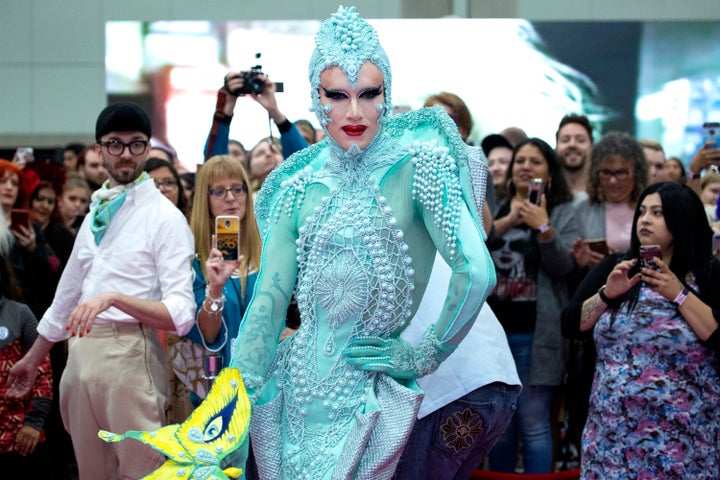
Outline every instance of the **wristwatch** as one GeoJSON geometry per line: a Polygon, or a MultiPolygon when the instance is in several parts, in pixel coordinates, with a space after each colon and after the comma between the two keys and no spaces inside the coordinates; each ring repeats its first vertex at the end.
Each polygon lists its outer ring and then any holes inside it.
{"type": "Polygon", "coordinates": [[[697,179],[701,178],[701,174],[699,171],[698,173],[694,172],[688,168],[687,172],[686,173],[686,177],[689,179],[697,179]]]}
{"type": "Polygon", "coordinates": [[[551,229],[551,225],[548,223],[544,223],[538,227],[538,233],[543,234],[550,230],[551,229]]]}

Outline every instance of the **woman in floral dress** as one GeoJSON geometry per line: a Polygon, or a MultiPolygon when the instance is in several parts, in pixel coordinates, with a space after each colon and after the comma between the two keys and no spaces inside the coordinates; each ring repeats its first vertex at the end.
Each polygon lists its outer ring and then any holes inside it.
{"type": "Polygon", "coordinates": [[[587,276],[565,313],[576,318],[582,331],[592,331],[598,353],[588,419],[583,435],[582,450],[582,478],[589,479],[720,479],[720,418],[717,414],[720,394],[718,317],[720,313],[720,296],[716,294],[720,281],[720,263],[711,256],[711,232],[705,218],[701,201],[687,186],[672,182],[651,185],[641,195],[635,212],[630,250],[623,256],[610,254],[587,276]],[[646,245],[659,245],[661,256],[644,262],[640,260],[640,247],[646,245]]]}

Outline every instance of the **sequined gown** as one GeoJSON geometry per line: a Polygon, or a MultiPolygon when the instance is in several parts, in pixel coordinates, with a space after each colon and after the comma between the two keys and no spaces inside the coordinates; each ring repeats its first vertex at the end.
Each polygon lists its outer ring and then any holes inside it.
{"type": "Polygon", "coordinates": [[[296,154],[267,179],[257,203],[258,221],[264,236],[263,257],[257,286],[232,358],[256,398],[250,434],[262,479],[390,478],[414,422],[422,396],[414,380],[397,380],[383,373],[365,371],[343,361],[342,352],[350,339],[359,335],[397,336],[412,316],[427,282],[437,248],[453,268],[450,292],[437,325],[443,341],[457,346],[495,281],[492,263],[485,249],[476,210],[485,192],[473,191],[468,177],[485,172],[469,159],[470,149],[462,144],[450,119],[436,108],[394,117],[385,123],[371,145],[365,151],[343,151],[331,139],[296,154]],[[299,331],[273,351],[282,326],[281,320],[294,286],[302,321],[299,331]]]}

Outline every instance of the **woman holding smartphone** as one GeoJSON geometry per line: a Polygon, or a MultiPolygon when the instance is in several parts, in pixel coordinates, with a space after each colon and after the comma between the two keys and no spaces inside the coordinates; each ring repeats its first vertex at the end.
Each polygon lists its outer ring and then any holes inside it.
{"type": "Polygon", "coordinates": [[[508,168],[509,195],[499,203],[494,222],[495,236],[489,238],[487,244],[495,265],[497,284],[487,301],[504,327],[523,387],[518,400],[517,412],[507,429],[490,454],[490,467],[492,471],[515,472],[520,437],[525,473],[547,473],[552,471],[553,452],[550,419],[550,410],[554,388],[562,383],[566,351],[560,330],[560,312],[569,299],[566,277],[576,267],[570,252],[573,240],[579,234],[569,191],[554,150],[541,139],[531,138],[517,145],[508,168]],[[545,191],[539,191],[537,179],[542,181],[545,191]]]}
{"type": "Polygon", "coordinates": [[[48,259],[44,236],[41,227],[29,219],[29,196],[25,190],[25,173],[16,163],[0,159],[0,204],[2,208],[3,216],[0,222],[0,253],[8,259],[21,286],[22,292],[22,301],[30,307],[36,317],[40,318],[52,301],[52,281],[51,268],[48,259]]]}
{"type": "Polygon", "coordinates": [[[582,441],[582,478],[677,478],[720,479],[720,454],[717,449],[717,440],[720,436],[720,420],[717,415],[720,394],[718,313],[720,309],[720,298],[715,293],[720,285],[720,264],[711,254],[712,233],[707,223],[702,203],[690,187],[674,182],[665,182],[649,186],[641,195],[634,216],[630,250],[624,255],[609,255],[587,275],[563,315],[564,330],[592,334],[597,351],[589,414],[582,441]],[[641,248],[651,245],[659,245],[660,255],[652,260],[656,268],[641,268],[641,248]]]}
{"type": "Polygon", "coordinates": [[[261,241],[255,220],[252,196],[248,189],[248,176],[240,162],[230,155],[220,155],[211,158],[200,167],[196,175],[196,190],[190,222],[191,229],[194,236],[197,254],[192,266],[195,272],[194,289],[197,308],[197,321],[187,337],[223,357],[226,365],[230,358],[234,342],[243,316],[253,291],[261,252],[261,241]],[[216,243],[216,219],[220,216],[239,217],[239,227],[238,260],[225,260],[216,243]]]}

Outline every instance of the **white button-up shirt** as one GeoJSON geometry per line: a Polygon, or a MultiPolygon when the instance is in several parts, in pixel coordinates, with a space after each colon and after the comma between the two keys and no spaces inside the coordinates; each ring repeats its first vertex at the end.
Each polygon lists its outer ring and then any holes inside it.
{"type": "MultiPolygon", "coordinates": [[[[194,241],[186,220],[180,211],[156,189],[153,181],[146,181],[127,192],[125,201],[112,219],[100,244],[96,245],[91,229],[92,211],[88,214],[79,231],[71,254],[60,281],[52,304],[43,316],[38,326],[39,334],[53,342],[62,341],[71,334],[66,329],[67,318],[77,305],[105,292],[117,292],[140,299],[163,302],[171,315],[177,335],[188,333],[194,322],[195,306],[192,284],[191,261],[194,255],[194,241]]],[[[95,324],[114,322],[137,322],[137,320],[114,306],[96,316],[95,324]]]]}

